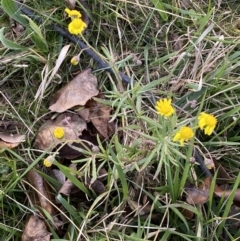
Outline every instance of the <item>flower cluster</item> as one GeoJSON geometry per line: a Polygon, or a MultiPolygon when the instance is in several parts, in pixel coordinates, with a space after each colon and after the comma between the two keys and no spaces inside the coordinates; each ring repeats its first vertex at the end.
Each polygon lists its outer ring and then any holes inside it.
{"type": "MultiPolygon", "coordinates": [[[[211,135],[213,132],[217,124],[217,120],[216,117],[211,114],[208,114],[204,112],[203,112],[199,115],[198,120],[198,127],[202,130],[203,130],[206,135],[211,135]]],[[[171,99],[168,99],[164,98],[156,102],[155,108],[158,114],[165,117],[166,118],[168,118],[175,113],[175,109],[173,107],[171,103],[171,99]]],[[[192,128],[187,126],[184,126],[180,128],[180,129],[175,135],[173,139],[173,141],[179,141],[181,146],[183,146],[185,141],[189,141],[190,139],[194,137],[194,132],[192,128]]]]}
{"type": "Polygon", "coordinates": [[[192,128],[185,126],[181,128],[175,135],[173,139],[173,141],[179,141],[181,146],[185,145],[184,144],[184,141],[188,141],[190,139],[194,136],[194,132],[193,132],[192,128]]]}
{"type": "Polygon", "coordinates": [[[80,34],[84,31],[87,26],[85,22],[81,19],[82,16],[80,12],[76,10],[71,10],[68,8],[66,8],[65,11],[72,20],[70,24],[68,26],[68,30],[71,34],[75,35],[79,35],[80,34]]]}
{"type": "Polygon", "coordinates": [[[163,101],[161,98],[160,100],[156,102],[156,106],[155,107],[157,111],[158,114],[166,117],[170,117],[175,111],[171,104],[172,99],[168,99],[164,98],[163,101]]]}
{"type": "Polygon", "coordinates": [[[217,122],[217,120],[213,115],[205,113],[206,112],[202,112],[198,118],[199,122],[198,125],[201,130],[204,130],[204,133],[207,135],[211,135],[216,126],[217,122]]]}

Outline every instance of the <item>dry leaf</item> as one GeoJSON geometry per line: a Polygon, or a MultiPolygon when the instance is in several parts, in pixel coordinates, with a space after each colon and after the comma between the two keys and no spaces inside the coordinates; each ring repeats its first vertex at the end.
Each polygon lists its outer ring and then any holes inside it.
{"type": "Polygon", "coordinates": [[[25,27],[19,23],[18,22],[14,22],[13,26],[12,24],[12,28],[13,32],[17,35],[15,36],[19,36],[18,37],[22,35],[25,29],[25,27]]]}
{"type": "Polygon", "coordinates": [[[17,135],[2,133],[0,133],[0,137],[2,140],[2,141],[10,143],[19,143],[24,141],[25,137],[25,135],[17,135]]]}
{"type": "Polygon", "coordinates": [[[49,147],[53,147],[50,149],[52,149],[58,145],[68,140],[68,144],[80,139],[78,137],[81,135],[83,130],[87,128],[85,121],[77,115],[73,113],[68,113],[66,114],[61,114],[55,119],[57,120],[48,120],[40,129],[35,141],[35,145],[40,149],[45,150],[49,148],[49,147]],[[53,133],[56,127],[61,127],[63,128],[65,133],[63,138],[59,139],[55,138],[53,133]]]}
{"type": "Polygon", "coordinates": [[[90,178],[87,178],[87,185],[88,185],[87,187],[92,189],[93,190],[98,194],[101,194],[105,192],[106,190],[106,189],[103,183],[99,180],[94,180],[90,178]]]}
{"type": "MultiPolygon", "coordinates": [[[[98,102],[95,101],[95,100],[91,100],[87,102],[86,107],[90,108],[89,109],[89,119],[93,124],[97,130],[103,137],[107,139],[110,136],[115,133],[115,128],[111,126],[114,125],[114,123],[109,123],[110,117],[110,113],[112,109],[110,106],[107,106],[98,102]]],[[[79,112],[82,114],[82,111],[79,112]]]]}
{"type": "Polygon", "coordinates": [[[22,241],[50,241],[50,240],[51,232],[50,234],[47,230],[47,228],[43,220],[41,220],[38,216],[32,215],[29,219],[26,225],[22,235],[22,241]]]}
{"type": "Polygon", "coordinates": [[[84,106],[88,100],[89,100],[94,96],[96,96],[99,92],[97,89],[97,80],[95,76],[91,73],[91,69],[87,69],[79,74],[69,83],[58,91],[52,98],[51,103],[52,103],[50,107],[49,108],[50,110],[55,111],[61,113],[75,106],[80,106],[78,105],[84,106]]]}
{"type": "MultiPolygon", "coordinates": [[[[59,191],[60,194],[64,194],[64,195],[68,196],[70,195],[72,190],[75,186],[72,182],[71,180],[67,179],[64,183],[60,190],[59,191]]],[[[68,167],[76,171],[77,169],[76,164],[72,164],[68,167]]],[[[74,174],[71,175],[75,176],[74,174]]]]}
{"type": "Polygon", "coordinates": [[[80,136],[79,142],[64,145],[59,152],[60,157],[63,157],[70,160],[77,158],[81,156],[84,156],[84,153],[83,153],[86,149],[87,147],[90,151],[91,150],[93,146],[97,146],[98,144],[96,136],[91,135],[90,131],[89,130],[85,130],[81,133],[83,134],[80,136]]]}
{"type": "Polygon", "coordinates": [[[33,169],[31,169],[28,173],[28,177],[30,182],[35,188],[36,189],[35,191],[39,202],[41,207],[45,209],[49,214],[54,214],[55,211],[53,207],[48,200],[51,200],[50,193],[50,192],[48,189],[48,187],[42,176],[41,176],[33,169]]]}
{"type": "MultiPolygon", "coordinates": [[[[233,190],[222,190],[221,187],[220,187],[217,185],[215,185],[214,190],[215,195],[219,196],[217,197],[222,197],[227,198],[231,195],[232,191],[233,190]]],[[[240,207],[240,189],[237,189],[235,193],[233,201],[236,206],[240,207]]]]}
{"type": "Polygon", "coordinates": [[[113,134],[114,133],[109,133],[109,127],[108,129],[109,123],[110,122],[108,122],[110,118],[109,118],[111,110],[111,107],[102,105],[103,104],[98,104],[95,109],[90,109],[90,119],[93,124],[98,131],[103,137],[107,139],[109,136],[113,134]]]}
{"type": "Polygon", "coordinates": [[[0,120],[0,131],[11,130],[16,128],[17,127],[21,127],[22,125],[22,124],[16,121],[8,120],[0,120]]]}
{"type": "Polygon", "coordinates": [[[66,178],[64,174],[58,169],[52,169],[50,170],[51,176],[55,177],[53,178],[57,180],[57,181],[63,185],[63,184],[66,180],[66,178]]]}
{"type": "Polygon", "coordinates": [[[191,187],[193,188],[185,188],[188,195],[187,196],[186,201],[190,204],[192,205],[197,204],[203,204],[208,201],[209,195],[209,190],[211,183],[211,177],[207,177],[199,186],[199,188],[191,187]]]}
{"type": "Polygon", "coordinates": [[[189,220],[193,218],[194,217],[194,213],[187,209],[182,209],[181,213],[182,213],[185,218],[189,220]]]}
{"type": "Polygon", "coordinates": [[[5,133],[0,133],[0,150],[6,148],[12,149],[13,148],[17,146],[22,142],[25,140],[25,135],[17,135],[16,133],[16,135],[5,133]]]}
{"type": "Polygon", "coordinates": [[[217,171],[217,180],[216,180],[218,184],[226,184],[230,181],[232,180],[232,179],[229,174],[225,169],[220,163],[213,159],[215,167],[215,168],[217,171]]]}
{"type": "Polygon", "coordinates": [[[89,122],[89,108],[85,108],[83,109],[79,111],[78,110],[78,115],[87,122],[89,122]]]}

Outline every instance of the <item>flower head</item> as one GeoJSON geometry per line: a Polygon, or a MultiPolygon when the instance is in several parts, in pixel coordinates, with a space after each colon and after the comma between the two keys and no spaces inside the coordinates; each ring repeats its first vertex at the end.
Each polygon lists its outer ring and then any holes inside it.
{"type": "Polygon", "coordinates": [[[193,132],[192,128],[185,126],[186,127],[182,127],[175,135],[173,139],[173,141],[179,141],[182,147],[184,145],[184,141],[188,141],[190,139],[194,136],[194,132],[193,132]]]}
{"type": "Polygon", "coordinates": [[[55,138],[56,137],[58,139],[62,139],[64,136],[65,132],[63,128],[61,127],[56,127],[53,132],[55,138]]]}
{"type": "Polygon", "coordinates": [[[83,21],[81,20],[83,19],[74,18],[76,19],[73,19],[71,23],[68,25],[68,29],[71,34],[77,35],[82,33],[87,26],[85,22],[83,21]]]}
{"type": "Polygon", "coordinates": [[[161,99],[158,101],[156,103],[155,109],[156,109],[158,114],[163,116],[168,117],[172,115],[175,111],[171,104],[172,99],[168,99],[164,98],[165,99],[161,99]]]}
{"type": "Polygon", "coordinates": [[[77,65],[78,64],[80,59],[79,56],[80,55],[75,55],[77,56],[73,56],[71,60],[71,64],[73,65],[77,65]]]}
{"type": "Polygon", "coordinates": [[[198,125],[201,130],[204,130],[204,133],[207,135],[211,135],[216,126],[217,122],[216,116],[215,118],[213,115],[205,113],[206,112],[203,112],[199,115],[198,120],[199,120],[198,125]]]}
{"type": "Polygon", "coordinates": [[[43,165],[47,167],[50,167],[53,163],[55,161],[55,157],[51,155],[49,156],[43,161],[43,165]]]}
{"type": "Polygon", "coordinates": [[[65,12],[69,15],[67,16],[73,18],[71,19],[77,18],[81,18],[81,16],[82,16],[80,12],[76,10],[70,10],[69,8],[65,8],[65,12]]]}

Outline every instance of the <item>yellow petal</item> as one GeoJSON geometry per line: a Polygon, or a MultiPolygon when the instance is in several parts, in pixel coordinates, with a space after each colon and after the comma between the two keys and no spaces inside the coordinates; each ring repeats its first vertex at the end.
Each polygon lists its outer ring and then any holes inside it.
{"type": "Polygon", "coordinates": [[[214,127],[207,126],[205,129],[204,133],[207,135],[211,135],[214,129],[214,127]]]}
{"type": "Polygon", "coordinates": [[[180,145],[183,146],[184,146],[184,139],[182,137],[180,140],[180,145]]]}
{"type": "Polygon", "coordinates": [[[173,139],[173,141],[178,141],[181,137],[180,133],[179,132],[177,133],[176,134],[173,139]]]}

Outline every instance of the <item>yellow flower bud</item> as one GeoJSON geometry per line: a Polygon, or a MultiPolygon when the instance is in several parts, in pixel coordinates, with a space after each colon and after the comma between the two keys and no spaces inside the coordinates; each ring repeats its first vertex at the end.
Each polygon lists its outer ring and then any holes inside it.
{"type": "Polygon", "coordinates": [[[51,167],[54,161],[55,161],[55,157],[52,155],[49,156],[43,161],[43,165],[47,167],[51,167]]]}
{"type": "Polygon", "coordinates": [[[71,64],[73,65],[77,65],[78,64],[80,59],[79,56],[80,55],[75,55],[77,56],[73,56],[71,60],[71,64]]]}

